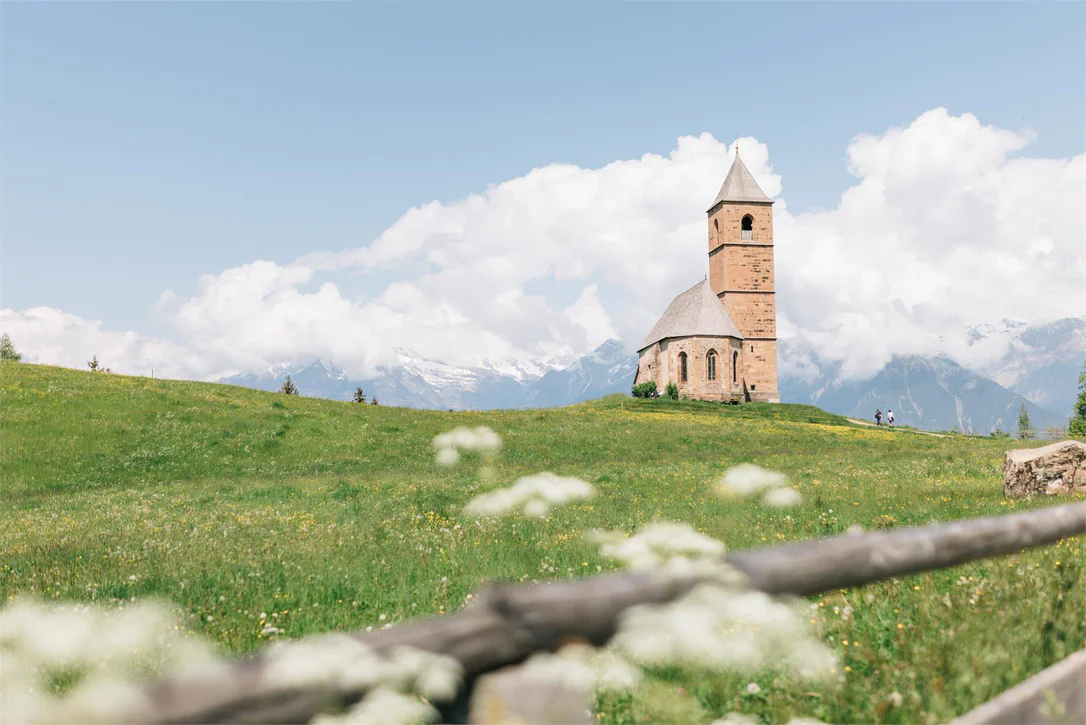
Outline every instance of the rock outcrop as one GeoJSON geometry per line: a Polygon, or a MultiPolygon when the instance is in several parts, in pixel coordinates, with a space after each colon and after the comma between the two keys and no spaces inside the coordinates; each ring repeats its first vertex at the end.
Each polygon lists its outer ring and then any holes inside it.
{"type": "Polygon", "coordinates": [[[1005,496],[1022,497],[1038,495],[1051,495],[1077,493],[1086,494],[1086,444],[1068,440],[1037,448],[1013,450],[1006,453],[1003,467],[1005,496]]]}

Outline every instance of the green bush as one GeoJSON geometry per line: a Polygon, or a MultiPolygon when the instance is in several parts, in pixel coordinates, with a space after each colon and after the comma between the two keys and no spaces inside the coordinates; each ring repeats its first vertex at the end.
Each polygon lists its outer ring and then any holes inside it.
{"type": "Polygon", "coordinates": [[[678,390],[676,383],[672,381],[668,383],[665,389],[665,395],[673,400],[678,400],[679,397],[678,390]]]}
{"type": "Polygon", "coordinates": [[[657,385],[655,381],[648,381],[633,385],[631,392],[632,396],[636,398],[649,398],[654,397],[657,392],[657,385]]]}

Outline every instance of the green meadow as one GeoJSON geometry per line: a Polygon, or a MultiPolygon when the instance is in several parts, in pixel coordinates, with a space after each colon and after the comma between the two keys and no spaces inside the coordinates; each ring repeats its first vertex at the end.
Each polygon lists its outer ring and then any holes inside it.
{"type": "MultiPolygon", "coordinates": [[[[333,630],[363,630],[458,610],[486,580],[526,581],[585,576],[615,568],[580,536],[594,528],[633,530],[654,520],[683,521],[737,549],[842,533],[852,525],[876,529],[1020,511],[1057,502],[1004,500],[1001,483],[1002,455],[1015,441],[860,427],[813,407],[789,405],[723,405],[612,397],[563,409],[464,413],[419,411],[285,396],[220,385],[158,380],[0,362],[0,597],[101,602],[156,597],[177,605],[179,628],[218,643],[224,653],[250,653],[275,636],[292,638],[333,630]],[[548,518],[474,522],[459,513],[471,496],[544,470],[595,484],[597,498],[553,511],[548,518]],[[800,507],[782,510],[716,498],[712,487],[727,469],[745,461],[786,473],[805,499],[800,507]],[[433,437],[461,425],[491,427],[505,442],[490,479],[481,481],[477,460],[447,470],[434,465],[433,437]]],[[[724,675],[660,669],[634,694],[600,699],[600,720],[612,723],[707,723],[730,712],[751,713],[770,723],[806,716],[829,722],[942,722],[971,709],[1086,644],[1086,578],[1081,538],[1034,551],[815,597],[807,602],[811,625],[843,658],[838,686],[797,684],[769,672],[724,675]]]]}

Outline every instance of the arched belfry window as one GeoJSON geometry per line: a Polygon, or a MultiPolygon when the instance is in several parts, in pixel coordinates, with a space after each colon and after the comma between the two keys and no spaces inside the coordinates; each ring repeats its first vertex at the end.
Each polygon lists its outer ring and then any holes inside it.
{"type": "Polygon", "coordinates": [[[719,234],[719,221],[716,219],[714,219],[713,222],[714,227],[714,231],[719,234]]]}
{"type": "Polygon", "coordinates": [[[753,217],[748,214],[743,217],[741,222],[742,238],[744,240],[753,240],[753,217]]]}
{"type": "Polygon", "coordinates": [[[680,372],[680,382],[687,382],[688,378],[688,372],[687,355],[684,351],[679,354],[680,372]]]}
{"type": "Polygon", "coordinates": [[[707,354],[706,358],[707,370],[707,377],[709,381],[715,381],[717,378],[717,355],[715,351],[711,350],[707,354]]]}
{"type": "Polygon", "coordinates": [[[737,383],[738,369],[738,363],[739,361],[738,356],[738,352],[733,352],[733,359],[732,364],[733,370],[733,384],[737,383]]]}

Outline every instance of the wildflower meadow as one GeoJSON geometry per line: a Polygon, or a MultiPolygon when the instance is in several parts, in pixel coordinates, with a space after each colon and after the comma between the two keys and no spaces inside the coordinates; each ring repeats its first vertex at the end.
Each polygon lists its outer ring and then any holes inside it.
{"type": "MultiPolygon", "coordinates": [[[[725,551],[848,532],[1006,513],[1058,502],[1004,499],[1000,471],[1008,440],[860,427],[813,407],[788,405],[724,405],[615,396],[564,409],[462,413],[398,409],[280,395],[227,386],[97,374],[3,361],[0,365],[3,507],[0,511],[0,656],[61,660],[117,660],[116,646],[76,656],[73,642],[94,643],[125,621],[169,635],[159,654],[123,665],[147,675],[170,671],[173,652],[206,660],[286,645],[303,636],[394,627],[408,619],[456,613],[486,581],[529,582],[713,560],[725,551]],[[35,626],[54,634],[44,645],[10,634],[35,626]]],[[[1081,537],[1036,550],[796,601],[700,586],[675,606],[632,610],[609,648],[572,657],[593,679],[598,719],[605,723],[822,722],[943,723],[1086,645],[1086,577],[1081,537]]],[[[344,653],[345,677],[399,682],[415,699],[384,689],[364,700],[357,723],[401,712],[405,721],[427,719],[429,702],[456,688],[455,664],[405,651],[390,665],[334,640],[344,653]]],[[[64,695],[82,677],[70,667],[41,685],[49,694],[64,695]]],[[[283,658],[283,678],[318,677],[300,664],[321,658],[283,658]]],[[[8,705],[29,686],[10,677],[0,680],[8,705]]],[[[552,656],[541,656],[532,667],[553,667],[552,656]]]]}

